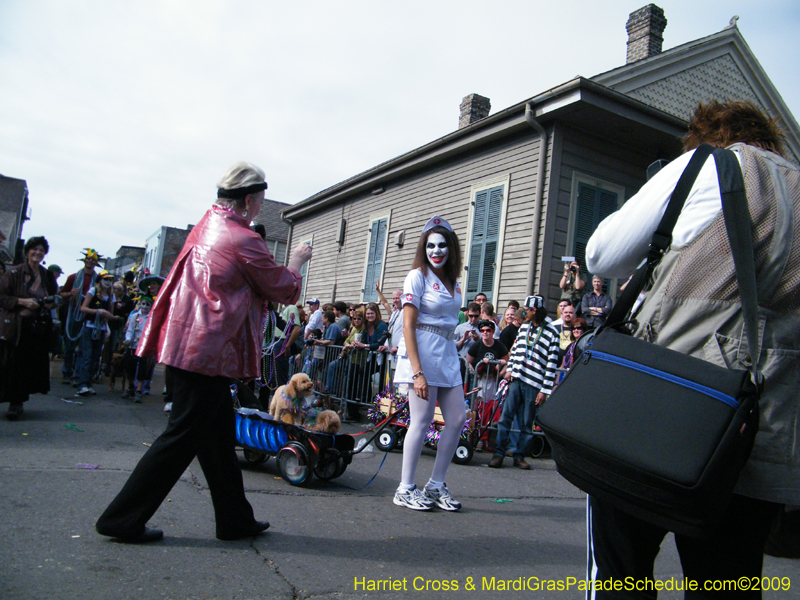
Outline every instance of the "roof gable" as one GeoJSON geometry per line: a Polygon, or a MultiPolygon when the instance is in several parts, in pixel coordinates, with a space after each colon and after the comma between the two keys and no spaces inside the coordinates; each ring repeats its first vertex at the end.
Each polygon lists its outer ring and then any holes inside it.
{"type": "Polygon", "coordinates": [[[272,240],[284,241],[288,240],[289,224],[282,220],[281,212],[291,205],[268,199],[264,199],[263,203],[258,215],[253,220],[254,223],[264,225],[266,233],[266,238],[272,240]]]}
{"type": "Polygon", "coordinates": [[[780,117],[782,126],[787,134],[788,157],[800,165],[800,127],[735,25],[731,25],[722,31],[644,59],[595,76],[592,80],[687,121],[699,102],[711,100],[751,100],[770,115],[780,117]]]}

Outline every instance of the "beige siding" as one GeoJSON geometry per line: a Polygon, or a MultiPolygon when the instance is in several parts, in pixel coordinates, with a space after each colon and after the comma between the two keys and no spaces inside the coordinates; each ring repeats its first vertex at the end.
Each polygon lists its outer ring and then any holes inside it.
{"type": "Polygon", "coordinates": [[[542,290],[549,300],[548,307],[555,308],[556,301],[560,296],[559,282],[563,269],[560,257],[572,253],[567,248],[571,196],[575,172],[581,173],[624,188],[624,200],[630,198],[645,183],[646,167],[658,156],[644,156],[624,146],[589,135],[584,131],[577,131],[562,126],[554,133],[555,148],[552,160],[558,164],[558,168],[553,170],[553,176],[557,178],[557,185],[547,196],[551,204],[546,209],[547,218],[540,248],[544,259],[542,290]]]}
{"type": "Polygon", "coordinates": [[[500,142],[488,149],[461,157],[417,173],[413,177],[384,183],[385,192],[379,195],[364,194],[310,216],[295,220],[293,234],[293,244],[314,235],[314,258],[310,265],[306,295],[318,297],[324,301],[331,300],[335,284],[337,298],[348,302],[359,300],[364,282],[364,262],[368,243],[370,216],[391,210],[383,277],[383,288],[387,296],[393,289],[401,287],[412,262],[421,228],[430,216],[438,213],[449,221],[458,235],[465,253],[469,242],[467,229],[470,215],[471,187],[498,176],[509,176],[508,208],[497,304],[504,307],[510,298],[523,299],[525,295],[527,269],[530,245],[530,230],[538,164],[538,135],[532,133],[500,142]],[[344,246],[339,247],[335,239],[341,217],[348,221],[344,246]],[[393,242],[398,231],[405,231],[405,244],[401,249],[393,242]]]}

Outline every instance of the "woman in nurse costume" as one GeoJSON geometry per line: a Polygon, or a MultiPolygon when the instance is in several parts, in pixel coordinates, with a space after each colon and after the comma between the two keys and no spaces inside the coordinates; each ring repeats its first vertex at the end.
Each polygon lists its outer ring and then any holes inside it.
{"type": "Polygon", "coordinates": [[[405,280],[402,298],[403,310],[403,338],[398,349],[398,362],[394,382],[408,391],[410,420],[403,446],[402,479],[394,497],[394,504],[415,510],[430,510],[435,506],[448,511],[459,511],[462,505],[453,499],[445,484],[445,476],[454,454],[466,419],[466,410],[458,355],[454,335],[462,300],[461,292],[457,277],[462,268],[461,250],[458,239],[449,223],[438,215],[428,221],[423,229],[411,270],[405,280]],[[442,412],[445,424],[440,436],[431,478],[421,492],[415,485],[416,469],[437,402],[442,412]]]}

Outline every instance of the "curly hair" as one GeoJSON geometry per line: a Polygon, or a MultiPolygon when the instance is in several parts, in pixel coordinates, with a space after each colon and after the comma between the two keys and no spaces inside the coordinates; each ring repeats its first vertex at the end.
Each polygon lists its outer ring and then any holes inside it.
{"type": "Polygon", "coordinates": [[[690,119],[688,132],[683,139],[684,151],[692,150],[705,143],[724,148],[738,142],[761,148],[783,156],[783,151],[785,135],[774,118],[769,117],[756,105],[750,101],[731,101],[721,102],[713,100],[698,105],[690,119]]]}
{"type": "Polygon", "coordinates": [[[37,236],[28,239],[24,245],[23,254],[25,256],[27,256],[28,252],[33,248],[40,245],[44,248],[46,255],[49,251],[49,244],[47,240],[44,236],[37,236]]]}

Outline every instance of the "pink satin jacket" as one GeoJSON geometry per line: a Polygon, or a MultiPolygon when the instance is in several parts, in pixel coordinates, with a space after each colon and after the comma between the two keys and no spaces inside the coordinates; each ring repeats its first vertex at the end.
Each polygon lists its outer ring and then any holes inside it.
{"type": "Polygon", "coordinates": [[[191,232],[176,262],[167,277],[154,304],[137,349],[139,356],[156,356],[159,363],[206,375],[249,378],[258,376],[261,353],[262,319],[266,300],[288,304],[296,302],[301,291],[302,278],[296,271],[276,264],[262,239],[249,228],[246,220],[233,213],[214,207],[208,211],[191,232]]]}

